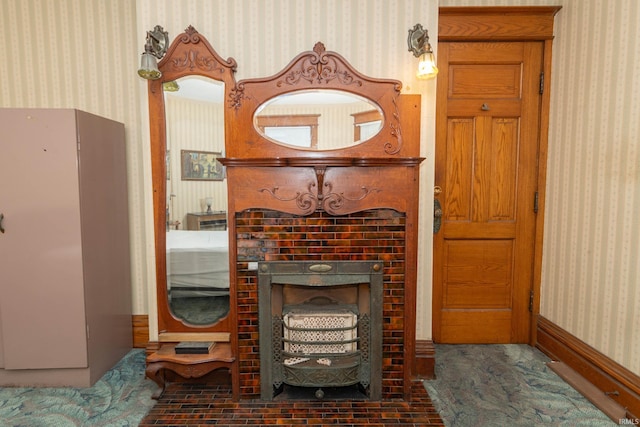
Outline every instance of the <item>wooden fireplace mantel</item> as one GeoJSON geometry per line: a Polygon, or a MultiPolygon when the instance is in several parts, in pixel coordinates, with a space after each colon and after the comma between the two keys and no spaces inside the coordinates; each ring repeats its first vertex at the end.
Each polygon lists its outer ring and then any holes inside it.
{"type": "Polygon", "coordinates": [[[329,167],[348,167],[352,166],[365,167],[381,167],[404,166],[417,166],[425,159],[421,157],[395,158],[369,158],[347,157],[317,157],[310,156],[308,157],[276,158],[219,158],[218,160],[226,166],[237,167],[314,167],[316,170],[329,167]]]}
{"type": "MultiPolygon", "coordinates": [[[[172,349],[168,346],[149,360],[151,376],[160,381],[156,374],[167,369],[187,377],[200,376],[200,368],[228,367],[231,371],[234,397],[250,399],[260,396],[260,362],[256,354],[261,342],[256,319],[259,304],[255,283],[257,274],[249,268],[250,262],[284,260],[297,249],[283,247],[299,237],[298,241],[340,246],[333,253],[318,251],[297,256],[313,261],[358,260],[382,262],[384,266],[385,326],[383,337],[382,398],[411,398],[411,386],[415,353],[418,211],[420,155],[421,95],[401,94],[402,83],[398,80],[371,78],[357,71],[339,54],[329,51],[319,41],[311,50],[300,53],[281,71],[273,76],[235,81],[236,61],[219,56],[205,38],[190,26],[174,40],[158,67],[163,73],[162,78],[148,82],[156,249],[156,268],[158,299],[158,329],[169,335],[229,333],[228,354],[214,356],[204,364],[198,359],[196,375],[190,359],[163,353],[172,349]],[[224,85],[224,118],[225,158],[220,160],[226,167],[230,279],[230,310],[228,316],[215,324],[201,327],[187,324],[173,315],[169,310],[166,278],[167,128],[163,83],[195,75],[215,80],[224,85]],[[307,112],[288,113],[294,124],[313,116],[312,144],[305,148],[279,143],[268,137],[256,114],[268,108],[270,100],[304,91],[342,93],[364,102],[357,110],[342,116],[349,119],[346,133],[331,133],[329,145],[323,146],[315,132],[322,132],[323,123],[338,107],[314,115],[307,112]],[[273,234],[273,223],[289,222],[300,222],[300,228],[315,223],[305,231],[282,230],[290,235],[273,234]],[[340,225],[325,233],[321,225],[337,221],[350,222],[349,216],[357,216],[364,226],[340,225]],[[363,121],[380,122],[377,132],[362,132],[363,121]],[[355,253],[358,241],[376,241],[376,249],[367,248],[355,253]],[[279,246],[283,250],[277,255],[266,253],[279,246]],[[271,222],[258,223],[265,212],[271,222]]],[[[286,123],[286,114],[277,113],[277,124],[286,123]]],[[[263,118],[274,113],[266,111],[263,118]]]]}
{"type": "MultiPolygon", "coordinates": [[[[400,230],[405,245],[402,251],[402,301],[387,301],[388,307],[398,303],[399,319],[393,321],[401,325],[401,344],[384,342],[385,360],[401,360],[402,378],[397,378],[397,366],[386,366],[388,373],[383,386],[382,398],[399,396],[410,399],[415,351],[419,167],[423,159],[420,155],[420,95],[401,95],[401,81],[373,78],[362,75],[337,53],[325,50],[323,43],[317,43],[313,50],[299,54],[280,72],[270,77],[239,81],[229,97],[227,114],[233,124],[226,138],[225,157],[219,160],[227,167],[229,230],[230,236],[244,236],[245,219],[237,223],[234,218],[246,218],[247,211],[262,210],[291,214],[302,218],[315,215],[342,216],[376,209],[396,211],[403,218],[400,230]],[[340,148],[324,150],[302,149],[277,142],[267,137],[257,125],[256,114],[269,101],[279,96],[308,90],[321,91],[328,90],[345,92],[367,100],[378,108],[382,117],[382,126],[378,133],[363,142],[346,141],[340,148]]],[[[233,237],[230,242],[231,279],[243,294],[256,292],[246,282],[252,280],[246,273],[246,258],[239,259],[238,241],[233,237]]],[[[255,357],[252,338],[238,339],[238,357],[242,365],[258,365],[259,360],[243,361],[255,357]]],[[[253,381],[259,372],[255,369],[250,372],[240,372],[240,381],[244,390],[255,390],[249,397],[256,397],[260,390],[253,381]]],[[[349,243],[341,254],[307,254],[305,259],[328,261],[349,257],[349,243]]],[[[240,314],[238,318],[243,337],[261,336],[240,314]]],[[[385,262],[385,274],[389,277],[394,269],[390,260],[385,262]]],[[[272,261],[257,251],[258,261],[272,261]]],[[[277,241],[269,241],[269,245],[285,244],[282,238],[277,241]]],[[[388,254],[381,254],[382,259],[390,259],[388,254]]]]}

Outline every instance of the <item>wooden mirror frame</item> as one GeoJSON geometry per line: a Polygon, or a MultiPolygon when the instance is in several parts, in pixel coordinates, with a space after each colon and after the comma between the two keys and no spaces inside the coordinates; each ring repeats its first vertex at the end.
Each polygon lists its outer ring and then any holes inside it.
{"type": "Polygon", "coordinates": [[[401,82],[397,80],[372,78],[359,73],[338,53],[325,50],[323,43],[317,42],[312,51],[303,52],[297,56],[280,72],[270,77],[244,80],[238,82],[237,89],[232,92],[229,102],[231,106],[230,116],[237,125],[231,131],[229,140],[239,142],[227,147],[226,157],[229,162],[235,159],[311,158],[320,159],[354,158],[365,159],[402,158],[419,156],[419,145],[405,144],[404,129],[400,123],[401,82]],[[288,94],[306,90],[329,90],[347,92],[367,100],[378,106],[384,115],[383,128],[376,135],[364,142],[338,149],[313,151],[275,143],[259,132],[253,121],[256,112],[262,105],[280,95],[288,94]]]}
{"type": "MultiPolygon", "coordinates": [[[[165,56],[158,64],[158,69],[163,73],[159,80],[149,80],[148,87],[153,194],[156,273],[158,319],[158,328],[161,342],[163,333],[190,332],[230,332],[230,326],[234,321],[234,283],[230,280],[230,310],[227,316],[213,325],[189,325],[172,315],[167,294],[166,259],[166,233],[167,229],[166,202],[166,149],[167,145],[165,103],[162,83],[173,81],[179,78],[192,75],[202,76],[223,82],[225,86],[224,100],[229,99],[229,94],[236,85],[234,74],[237,67],[236,61],[231,58],[225,60],[219,56],[206,39],[190,25],[183,33],[178,35],[170,45],[165,56]]],[[[225,139],[228,138],[230,126],[226,105],[223,109],[225,117],[225,139]]]]}

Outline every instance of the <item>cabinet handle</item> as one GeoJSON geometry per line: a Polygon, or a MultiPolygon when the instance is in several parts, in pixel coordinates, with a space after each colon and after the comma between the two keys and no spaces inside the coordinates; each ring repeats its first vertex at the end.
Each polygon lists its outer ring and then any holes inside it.
{"type": "Polygon", "coordinates": [[[4,216],[1,212],[0,215],[0,233],[5,233],[5,230],[2,224],[3,218],[4,220],[4,216]]]}

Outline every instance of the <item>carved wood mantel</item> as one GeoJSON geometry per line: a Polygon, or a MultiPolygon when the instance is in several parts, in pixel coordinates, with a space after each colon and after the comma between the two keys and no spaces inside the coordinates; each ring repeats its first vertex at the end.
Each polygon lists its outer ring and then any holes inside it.
{"type": "MultiPolygon", "coordinates": [[[[405,293],[403,350],[404,354],[403,385],[405,398],[410,400],[413,363],[415,352],[418,198],[419,166],[423,159],[419,155],[420,95],[401,95],[401,81],[365,77],[353,68],[341,55],[325,50],[323,43],[317,43],[312,50],[298,55],[280,72],[270,77],[239,81],[227,99],[227,113],[232,126],[227,128],[225,158],[219,160],[227,167],[229,227],[230,236],[236,236],[235,215],[248,210],[266,209],[305,217],[319,211],[336,217],[373,209],[392,209],[405,215],[405,293]],[[381,130],[368,140],[354,145],[352,141],[338,149],[323,150],[301,149],[277,142],[267,137],[256,124],[256,112],[268,101],[278,96],[305,90],[335,90],[355,95],[377,106],[383,117],[381,130]]],[[[230,243],[231,281],[236,282],[237,242],[232,238],[230,243]]]]}

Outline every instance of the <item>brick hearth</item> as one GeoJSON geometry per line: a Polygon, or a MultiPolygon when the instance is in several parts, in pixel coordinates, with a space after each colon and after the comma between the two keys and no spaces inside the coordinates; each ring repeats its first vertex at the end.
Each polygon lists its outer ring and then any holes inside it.
{"type": "Polygon", "coordinates": [[[287,425],[388,427],[395,426],[415,427],[445,426],[433,405],[421,382],[412,382],[412,398],[410,402],[398,400],[371,402],[365,400],[335,401],[302,400],[269,402],[253,400],[245,400],[233,402],[229,388],[220,386],[200,384],[171,384],[164,395],[139,424],[142,427],[163,425],[180,426],[202,426],[206,425],[227,426],[248,426],[287,425]]]}

